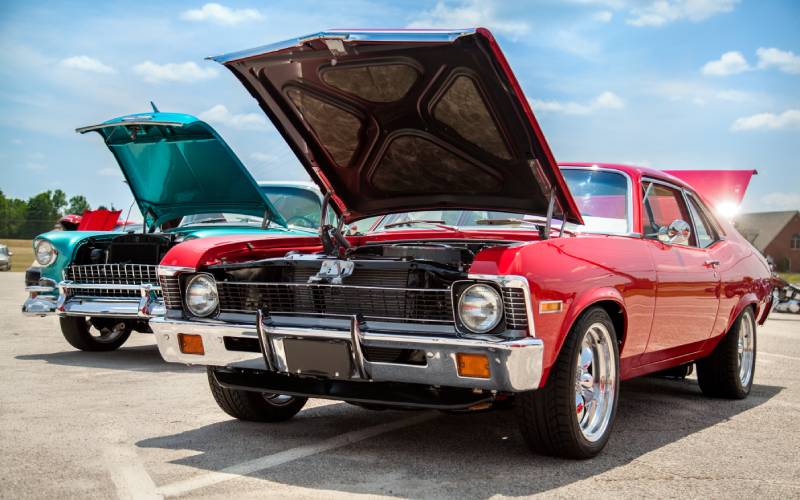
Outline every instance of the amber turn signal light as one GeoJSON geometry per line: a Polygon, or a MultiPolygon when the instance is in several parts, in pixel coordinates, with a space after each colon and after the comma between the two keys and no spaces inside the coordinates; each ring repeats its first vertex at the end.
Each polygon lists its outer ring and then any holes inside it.
{"type": "Polygon", "coordinates": [[[458,353],[456,355],[458,374],[463,377],[484,378],[490,378],[489,360],[487,356],[482,354],[458,353]]]}
{"type": "Polygon", "coordinates": [[[178,341],[181,352],[185,354],[204,355],[204,348],[202,338],[200,335],[192,334],[182,334],[178,334],[178,341]]]}

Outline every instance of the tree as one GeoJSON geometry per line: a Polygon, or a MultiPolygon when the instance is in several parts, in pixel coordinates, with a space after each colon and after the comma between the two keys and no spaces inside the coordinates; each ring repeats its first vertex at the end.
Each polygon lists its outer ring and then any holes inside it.
{"type": "Polygon", "coordinates": [[[69,198],[69,205],[66,211],[67,214],[75,214],[80,215],[86,210],[91,210],[90,205],[87,200],[83,195],[77,195],[69,198]]]}
{"type": "Polygon", "coordinates": [[[61,189],[57,189],[52,193],[51,200],[54,210],[59,214],[63,214],[62,210],[67,204],[67,198],[65,193],[61,189]]]}

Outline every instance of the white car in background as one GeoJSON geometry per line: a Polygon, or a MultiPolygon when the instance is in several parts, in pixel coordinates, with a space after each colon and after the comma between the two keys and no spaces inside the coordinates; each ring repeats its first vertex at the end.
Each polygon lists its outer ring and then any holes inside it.
{"type": "Polygon", "coordinates": [[[0,244],[0,271],[11,271],[11,257],[13,254],[6,245],[0,244]]]}

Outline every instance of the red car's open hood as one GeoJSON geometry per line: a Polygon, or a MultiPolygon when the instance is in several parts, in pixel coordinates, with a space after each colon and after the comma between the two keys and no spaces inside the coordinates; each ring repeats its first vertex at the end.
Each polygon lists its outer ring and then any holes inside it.
{"type": "Polygon", "coordinates": [[[480,209],[546,215],[551,196],[556,204],[556,214],[576,223],[583,223],[544,137],[517,82],[495,40],[487,29],[455,31],[332,31],[215,58],[236,75],[262,107],[323,192],[329,192],[346,222],[368,216],[402,211],[444,208],[480,209]]]}

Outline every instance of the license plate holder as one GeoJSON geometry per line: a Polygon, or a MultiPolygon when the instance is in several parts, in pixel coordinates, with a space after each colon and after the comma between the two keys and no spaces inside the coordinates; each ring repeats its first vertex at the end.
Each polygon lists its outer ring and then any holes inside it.
{"type": "Polygon", "coordinates": [[[294,374],[325,377],[335,379],[351,379],[352,367],[352,357],[349,342],[297,339],[287,339],[282,340],[288,372],[294,374]]]}

